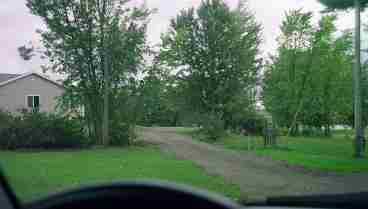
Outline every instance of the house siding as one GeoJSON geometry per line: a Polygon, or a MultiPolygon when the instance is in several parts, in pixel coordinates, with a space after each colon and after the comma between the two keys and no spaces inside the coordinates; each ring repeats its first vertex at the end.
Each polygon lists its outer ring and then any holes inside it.
{"type": "Polygon", "coordinates": [[[54,112],[57,104],[56,98],[62,95],[64,91],[62,87],[55,84],[47,80],[36,75],[33,74],[15,81],[3,86],[0,86],[0,108],[10,112],[15,113],[22,109],[27,108],[26,101],[26,95],[40,95],[40,112],[54,112]]]}

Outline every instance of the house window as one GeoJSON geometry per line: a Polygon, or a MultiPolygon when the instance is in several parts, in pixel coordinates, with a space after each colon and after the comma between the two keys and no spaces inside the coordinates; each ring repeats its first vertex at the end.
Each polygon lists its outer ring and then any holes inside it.
{"type": "Polygon", "coordinates": [[[35,110],[38,110],[40,105],[40,96],[38,95],[28,95],[27,98],[27,107],[35,110]]]}

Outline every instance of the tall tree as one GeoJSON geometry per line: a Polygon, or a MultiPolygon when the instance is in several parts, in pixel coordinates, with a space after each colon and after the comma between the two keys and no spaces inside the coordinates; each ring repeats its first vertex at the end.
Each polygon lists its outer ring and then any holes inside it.
{"type": "Polygon", "coordinates": [[[164,63],[176,69],[176,78],[180,81],[180,85],[183,90],[183,97],[187,100],[186,104],[194,111],[201,114],[210,114],[217,115],[221,120],[228,121],[231,113],[227,112],[229,104],[239,95],[254,88],[256,78],[260,64],[260,60],[258,59],[259,51],[261,26],[256,22],[254,17],[248,10],[244,1],[240,1],[240,3],[236,9],[232,10],[221,0],[204,0],[197,10],[193,8],[182,11],[175,19],[171,20],[169,31],[161,37],[163,42],[160,56],[164,63]]]}
{"type": "Polygon", "coordinates": [[[266,69],[263,92],[263,100],[268,111],[272,113],[280,125],[288,127],[290,129],[289,134],[296,134],[298,129],[298,120],[305,101],[305,88],[310,75],[309,70],[311,52],[310,47],[312,43],[313,28],[311,22],[312,14],[308,12],[303,12],[301,9],[288,12],[281,26],[282,33],[278,40],[279,42],[279,47],[276,56],[271,57],[271,60],[266,69]]]}
{"type": "Polygon", "coordinates": [[[317,54],[312,64],[311,69],[312,73],[308,86],[306,95],[308,99],[306,103],[306,111],[303,115],[304,120],[303,123],[315,127],[324,128],[325,135],[329,136],[331,134],[330,127],[337,123],[336,119],[341,112],[350,111],[350,107],[352,103],[351,96],[352,89],[349,84],[351,80],[352,53],[352,41],[350,33],[345,33],[336,39],[334,34],[336,31],[335,23],[336,17],[335,15],[323,16],[319,23],[318,29],[315,36],[316,41],[315,41],[313,46],[314,54],[317,54]],[[345,93],[344,96],[340,94],[345,93]]]}
{"type": "MultiPolygon", "coordinates": [[[[65,82],[66,92],[63,98],[64,106],[84,106],[91,136],[100,144],[110,144],[106,130],[107,126],[106,113],[111,113],[107,107],[112,101],[108,102],[108,97],[114,97],[120,89],[126,87],[137,72],[142,62],[142,57],[146,49],[145,38],[147,19],[151,11],[143,6],[139,8],[130,8],[126,6],[128,0],[121,1],[107,0],[72,0],[68,1],[54,0],[27,0],[27,6],[33,14],[41,17],[48,29],[40,32],[45,50],[44,54],[49,60],[48,69],[66,76],[65,82]],[[104,121],[103,126],[100,121],[104,121]]],[[[117,110],[117,106],[110,109],[117,110]]]]}
{"type": "Polygon", "coordinates": [[[336,30],[334,23],[336,16],[332,15],[322,17],[317,27],[312,26],[310,22],[311,17],[310,13],[304,13],[298,10],[288,13],[282,26],[282,33],[280,40],[278,52],[267,66],[265,75],[263,94],[263,99],[266,107],[273,115],[279,124],[290,128],[292,135],[296,132],[299,124],[320,129],[324,128],[326,136],[330,134],[330,127],[335,124],[338,117],[350,112],[351,101],[350,96],[352,90],[348,84],[351,77],[350,67],[352,63],[351,43],[351,37],[350,33],[344,33],[341,37],[335,38],[334,34],[336,30]],[[285,30],[288,28],[292,30],[285,30]]]}
{"type": "Polygon", "coordinates": [[[355,8],[355,55],[354,78],[354,116],[355,138],[354,143],[355,151],[354,155],[357,159],[363,157],[363,145],[365,140],[364,135],[364,130],[362,124],[362,112],[361,89],[361,72],[360,49],[361,51],[360,44],[360,24],[361,20],[360,15],[361,9],[366,7],[368,4],[368,0],[318,0],[325,5],[330,9],[334,10],[335,9],[344,9],[355,8]]]}
{"type": "Polygon", "coordinates": [[[168,126],[177,126],[177,112],[175,107],[172,103],[174,102],[172,97],[170,96],[171,90],[170,81],[170,77],[167,71],[163,67],[159,65],[158,57],[156,57],[153,62],[153,65],[152,65],[146,69],[144,78],[141,80],[139,88],[140,96],[140,110],[141,116],[139,122],[143,125],[149,126],[153,125],[168,126]]]}

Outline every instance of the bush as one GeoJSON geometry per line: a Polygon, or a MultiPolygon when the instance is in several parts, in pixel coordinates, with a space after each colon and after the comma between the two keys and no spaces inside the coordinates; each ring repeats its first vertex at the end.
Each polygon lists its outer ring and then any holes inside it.
{"type": "Polygon", "coordinates": [[[265,127],[265,121],[263,118],[257,117],[252,117],[254,118],[249,118],[245,120],[241,123],[241,127],[245,132],[248,135],[262,135],[263,131],[265,127]]]}
{"type": "Polygon", "coordinates": [[[285,127],[281,127],[277,129],[277,135],[280,136],[287,136],[289,129],[285,127]]]}
{"type": "Polygon", "coordinates": [[[1,123],[0,132],[0,148],[3,149],[49,149],[72,148],[80,148],[88,145],[88,142],[84,135],[83,127],[78,120],[70,119],[66,117],[43,113],[28,113],[24,112],[19,115],[13,115],[0,111],[0,119],[1,123]]]}
{"type": "Polygon", "coordinates": [[[301,130],[302,137],[303,136],[313,136],[317,133],[315,129],[312,128],[314,127],[305,126],[307,127],[303,127],[301,130]]]}
{"type": "Polygon", "coordinates": [[[245,135],[262,135],[265,126],[267,121],[266,117],[262,114],[257,112],[254,110],[250,108],[246,109],[241,109],[238,111],[233,111],[225,115],[227,120],[226,121],[226,128],[236,132],[241,133],[245,135]]]}
{"type": "Polygon", "coordinates": [[[219,139],[223,135],[225,131],[224,126],[224,122],[225,121],[221,120],[219,116],[215,114],[210,114],[202,116],[202,132],[206,137],[207,139],[215,141],[215,140],[219,139]]]}
{"type": "Polygon", "coordinates": [[[265,127],[266,123],[267,120],[263,117],[259,115],[253,114],[249,114],[247,115],[246,115],[237,121],[236,122],[235,129],[240,129],[243,134],[248,135],[262,135],[265,127]]]}
{"type": "Polygon", "coordinates": [[[115,122],[114,122],[111,127],[110,132],[111,138],[110,145],[115,146],[123,146],[130,145],[131,139],[132,141],[135,137],[136,138],[134,129],[134,125],[127,123],[119,122],[121,123],[115,122]]]}

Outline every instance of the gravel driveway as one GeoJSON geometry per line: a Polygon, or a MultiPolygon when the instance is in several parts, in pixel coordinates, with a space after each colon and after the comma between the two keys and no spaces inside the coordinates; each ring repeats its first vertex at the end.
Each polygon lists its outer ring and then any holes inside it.
{"type": "Polygon", "coordinates": [[[322,193],[338,193],[363,191],[368,191],[368,173],[350,173],[344,174],[307,172],[304,170],[286,166],[284,163],[257,156],[251,153],[243,152],[239,152],[208,144],[192,140],[190,137],[180,135],[176,133],[174,128],[142,128],[139,132],[139,137],[145,141],[151,143],[158,144],[162,150],[172,152],[180,159],[185,159],[193,161],[198,165],[204,168],[210,175],[220,175],[226,178],[227,180],[240,186],[243,197],[254,198],[269,196],[292,195],[302,195],[322,193]]]}

